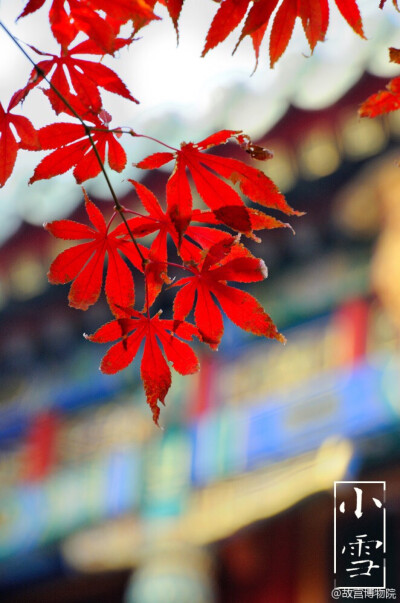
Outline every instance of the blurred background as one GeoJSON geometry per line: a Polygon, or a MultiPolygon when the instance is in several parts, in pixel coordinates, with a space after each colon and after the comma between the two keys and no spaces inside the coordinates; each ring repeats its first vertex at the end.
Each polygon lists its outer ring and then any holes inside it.
{"type": "MultiPolygon", "coordinates": [[[[40,227],[42,222],[66,216],[85,222],[80,190],[70,174],[28,188],[26,184],[41,154],[20,153],[13,177],[0,192],[0,598],[1,602],[139,603],[319,603],[330,600],[333,578],[333,482],[343,480],[387,481],[387,587],[397,588],[400,565],[400,394],[399,371],[400,284],[400,116],[396,112],[382,119],[360,120],[356,112],[361,102],[384,86],[397,70],[388,64],[387,47],[398,44],[399,15],[389,5],[379,12],[376,0],[360,2],[368,41],[359,40],[333,9],[328,38],[310,58],[301,28],[297,27],[289,50],[273,71],[268,69],[266,47],[253,78],[254,58],[244,43],[232,59],[235,35],[204,60],[198,58],[214,9],[211,2],[202,13],[188,0],[182,15],[180,44],[177,50],[173,29],[160,6],[163,22],[150,25],[128,56],[121,56],[118,71],[142,104],[138,109],[105,95],[105,108],[118,117],[118,125],[128,125],[176,146],[182,140],[197,140],[221,128],[244,129],[259,144],[274,150],[274,158],[260,166],[276,182],[294,208],[308,213],[290,222],[297,233],[270,231],[252,249],[269,267],[269,279],[246,290],[257,296],[287,338],[286,346],[249,336],[226,321],[223,344],[217,354],[200,347],[201,372],[188,378],[173,374],[173,385],[161,414],[162,430],[153,425],[139,378],[139,361],[115,376],[104,376],[97,370],[105,349],[81,338],[111,318],[104,300],[85,314],[67,307],[67,287],[49,287],[46,278],[47,267],[63,247],[40,227]]],[[[44,14],[13,24],[24,3],[1,3],[2,18],[20,37],[42,48],[49,41],[38,25],[44,14]]],[[[4,106],[13,90],[22,86],[31,69],[3,37],[0,49],[8,56],[0,86],[4,106]]],[[[25,102],[26,113],[37,127],[55,120],[37,91],[25,102]]],[[[168,172],[141,174],[129,165],[122,178],[139,178],[163,200],[168,172]]],[[[101,178],[87,182],[88,192],[105,213],[113,209],[101,178]]],[[[160,149],[147,142],[127,141],[130,163],[160,149]]],[[[111,174],[122,203],[133,208],[137,202],[128,183],[111,174]]],[[[161,303],[168,314],[172,298],[166,294],[161,303]]]]}

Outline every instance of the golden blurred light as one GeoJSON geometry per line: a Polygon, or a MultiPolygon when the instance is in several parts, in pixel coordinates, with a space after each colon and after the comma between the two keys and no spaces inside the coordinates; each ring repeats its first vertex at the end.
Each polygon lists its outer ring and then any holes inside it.
{"type": "Polygon", "coordinates": [[[388,114],[385,118],[389,128],[392,135],[396,137],[400,137],[400,111],[396,110],[398,111],[393,111],[388,114]]]}
{"type": "Polygon", "coordinates": [[[326,442],[317,450],[223,482],[219,482],[202,490],[194,492],[186,515],[182,517],[179,527],[179,532],[192,542],[198,544],[203,544],[226,537],[235,531],[255,521],[273,516],[290,507],[309,495],[332,487],[333,481],[343,480],[353,453],[353,447],[348,440],[331,440],[326,442]]]}
{"type": "Polygon", "coordinates": [[[71,567],[88,572],[94,572],[131,567],[137,563],[143,543],[143,531],[136,517],[128,516],[112,520],[101,525],[72,535],[62,545],[63,556],[71,567]]]}
{"type": "Polygon", "coordinates": [[[268,148],[273,149],[274,157],[266,162],[257,163],[256,167],[263,170],[267,176],[273,180],[282,192],[286,192],[293,188],[296,182],[297,178],[296,168],[294,158],[288,149],[283,146],[281,142],[275,144],[274,142],[268,142],[268,148]]]}
{"type": "Polygon", "coordinates": [[[340,156],[334,135],[326,129],[317,129],[308,134],[302,141],[299,148],[299,162],[301,171],[304,177],[310,180],[324,177],[336,171],[340,163],[340,156]]]}
{"type": "Polygon", "coordinates": [[[353,446],[348,440],[329,438],[317,450],[229,479],[222,480],[204,488],[190,491],[185,514],[172,518],[164,518],[153,525],[154,531],[149,533],[149,524],[132,517],[121,518],[98,527],[69,537],[63,545],[63,553],[70,565],[81,571],[93,571],[131,567],[137,564],[143,550],[152,534],[153,543],[167,540],[187,543],[200,546],[225,538],[237,530],[258,520],[274,516],[314,493],[332,489],[333,482],[344,479],[353,453],[353,446]]]}
{"type": "Polygon", "coordinates": [[[334,214],[334,219],[341,229],[359,237],[370,237],[376,234],[378,230],[379,218],[379,207],[374,189],[368,181],[360,182],[352,182],[352,183],[342,191],[337,199],[336,204],[337,211],[334,214]]]}
{"type": "Polygon", "coordinates": [[[381,151],[386,145],[388,136],[384,126],[384,121],[379,118],[372,119],[364,118],[359,118],[356,113],[352,111],[349,115],[344,118],[340,132],[343,151],[351,160],[360,160],[374,155],[381,151]]]}
{"type": "MultiPolygon", "coordinates": [[[[371,271],[372,285],[385,309],[396,326],[400,331],[400,169],[394,165],[392,161],[387,161],[382,166],[376,179],[377,202],[379,203],[382,219],[382,226],[372,262],[371,271]]],[[[396,153],[396,161],[398,157],[396,153]]]]}
{"type": "Polygon", "coordinates": [[[28,256],[24,255],[19,257],[14,263],[11,268],[10,275],[10,286],[11,294],[14,298],[23,299],[28,299],[42,293],[46,286],[46,280],[44,266],[33,256],[28,256]]]}
{"type": "Polygon", "coordinates": [[[147,555],[143,556],[140,565],[134,574],[126,594],[125,603],[212,603],[214,600],[210,558],[204,550],[179,542],[164,542],[163,544],[159,543],[153,548],[149,548],[147,555]]]}
{"type": "Polygon", "coordinates": [[[149,439],[152,434],[152,425],[147,421],[147,416],[140,412],[136,406],[132,404],[132,400],[126,401],[116,401],[111,405],[106,405],[97,409],[82,412],[75,417],[64,422],[58,435],[57,456],[61,463],[81,462],[83,459],[94,458],[114,449],[134,443],[138,445],[149,439]]]}

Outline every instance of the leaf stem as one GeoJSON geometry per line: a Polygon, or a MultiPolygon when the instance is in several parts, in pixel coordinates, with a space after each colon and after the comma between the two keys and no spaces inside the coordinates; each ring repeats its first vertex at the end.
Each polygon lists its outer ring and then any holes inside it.
{"type": "Polygon", "coordinates": [[[167,261],[168,262],[165,262],[167,265],[175,267],[188,271],[193,272],[190,268],[184,265],[185,264],[180,265],[176,263],[167,261]]]}
{"type": "Polygon", "coordinates": [[[4,24],[0,20],[0,26],[33,66],[40,77],[46,81],[54,92],[69,110],[79,121],[82,125],[93,149],[95,155],[107,184],[115,205],[115,209],[119,214],[124,223],[131,239],[141,259],[143,270],[145,269],[146,261],[132,233],[126,218],[124,215],[124,208],[120,203],[107,173],[103,162],[96,147],[91,133],[94,128],[86,124],[82,118],[60,91],[53,85],[44,72],[35,62],[26,51],[20,43],[4,24]]]}
{"type": "Polygon", "coordinates": [[[126,133],[126,134],[130,134],[135,137],[142,137],[157,143],[175,152],[179,150],[175,148],[153,137],[147,135],[135,133],[130,127],[127,132],[119,128],[119,132],[123,134],[126,133]]]}
{"type": "Polygon", "coordinates": [[[114,133],[119,134],[129,134],[134,137],[142,137],[157,143],[175,152],[178,152],[178,149],[175,148],[153,137],[143,134],[138,134],[131,128],[127,126],[125,127],[120,127],[109,129],[97,127],[90,128],[94,131],[104,132],[105,131],[114,133]]]}

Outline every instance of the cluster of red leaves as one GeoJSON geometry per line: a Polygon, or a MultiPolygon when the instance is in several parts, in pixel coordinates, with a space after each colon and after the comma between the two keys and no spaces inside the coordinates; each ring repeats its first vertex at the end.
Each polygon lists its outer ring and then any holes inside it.
{"type": "MultiPolygon", "coordinates": [[[[60,46],[59,56],[41,51],[32,46],[30,48],[45,59],[39,61],[33,69],[25,86],[13,94],[6,113],[0,105],[0,186],[4,186],[14,167],[18,148],[33,150],[56,149],[37,166],[30,182],[64,173],[74,166],[74,176],[79,183],[98,174],[101,169],[97,153],[104,164],[107,147],[109,167],[119,173],[127,165],[125,152],[113,133],[107,130],[111,118],[103,108],[100,88],[119,95],[133,102],[138,102],[115,72],[100,62],[104,54],[110,54],[132,43],[134,33],[140,28],[157,18],[153,11],[155,2],[142,0],[116,0],[112,2],[101,0],[53,0],[50,8],[49,19],[52,32],[60,46]],[[65,113],[71,116],[80,118],[80,124],[62,123],[49,125],[36,132],[27,118],[10,113],[34,88],[47,81],[49,88],[39,88],[46,96],[56,114],[65,113]],[[133,24],[132,35],[127,38],[118,37],[121,26],[129,21],[133,24]],[[71,48],[70,46],[80,31],[89,37],[71,48]],[[83,59],[80,55],[91,55],[99,57],[97,61],[83,59]],[[18,143],[10,126],[14,127],[19,137],[18,143]],[[83,124],[83,120],[93,125],[83,124]],[[91,132],[91,141],[87,136],[91,132]]],[[[19,17],[24,17],[36,11],[44,5],[45,0],[30,0],[19,17]]]]}
{"type": "MultiPolygon", "coordinates": [[[[312,52],[318,42],[325,40],[329,19],[329,0],[222,0],[208,32],[205,45],[203,51],[203,55],[220,43],[245,19],[237,45],[249,35],[258,61],[260,47],[269,25],[272,24],[269,45],[270,62],[272,67],[284,52],[291,38],[296,18],[300,19],[312,52]]],[[[356,0],[335,0],[336,5],[344,18],[357,34],[364,38],[361,16],[356,0]]]]}
{"type": "MultiPolygon", "coordinates": [[[[102,54],[113,54],[118,48],[116,39],[121,26],[129,21],[132,22],[134,33],[151,21],[158,18],[153,11],[155,2],[150,0],[109,0],[52,0],[49,15],[49,20],[52,33],[65,51],[80,32],[85,33],[92,42],[102,50],[102,54]]],[[[24,17],[35,12],[43,6],[46,0],[29,0],[19,18],[24,17]]]]}
{"type": "Polygon", "coordinates": [[[52,263],[48,276],[51,283],[64,284],[72,281],[69,294],[69,304],[84,311],[99,299],[103,281],[103,268],[106,256],[108,260],[104,287],[107,301],[115,319],[87,338],[96,342],[108,342],[121,339],[104,357],[101,368],[105,373],[113,373],[126,367],[136,355],[143,338],[145,342],[141,373],[147,398],[156,423],[159,415],[158,401],[163,402],[171,382],[170,371],[161,350],[177,371],[185,375],[198,369],[198,360],[188,345],[176,338],[191,340],[194,336],[216,350],[223,336],[223,322],[220,307],[235,324],[253,334],[284,341],[271,319],[254,297],[238,288],[230,286],[227,282],[247,283],[261,281],[268,275],[265,264],[240,243],[240,232],[254,238],[253,230],[287,227],[285,223],[259,210],[247,207],[241,197],[225,180],[238,184],[241,192],[253,202],[293,215],[301,215],[290,207],[270,179],[261,171],[241,161],[203,152],[232,138],[256,156],[269,157],[270,153],[254,145],[240,132],[222,130],[198,143],[185,143],[173,153],[157,153],[141,161],[139,167],[153,169],[175,159],[175,167],[166,186],[166,210],[162,208],[154,194],[141,183],[131,180],[144,210],[141,214],[122,208],[127,221],[111,229],[117,210],[107,223],[98,208],[85,196],[85,205],[91,226],[68,220],[59,220],[45,225],[46,229],[57,238],[82,242],[62,252],[52,263]],[[161,320],[158,315],[151,316],[150,310],[165,284],[178,289],[175,299],[172,320],[161,320]],[[181,269],[190,275],[172,283],[168,275],[168,237],[173,242],[182,262],[181,269]],[[134,269],[144,274],[146,301],[142,312],[134,310],[134,269]],[[193,210],[189,172],[197,190],[211,211],[193,210]],[[150,234],[155,235],[149,249],[138,244],[137,240],[150,234]],[[195,326],[185,321],[193,309],[195,326]],[[228,234],[226,226],[239,234],[228,234]]]}
{"type": "MultiPolygon", "coordinates": [[[[48,273],[50,282],[56,284],[70,283],[69,304],[76,309],[86,310],[99,300],[103,284],[107,302],[114,319],[86,338],[97,343],[115,342],[103,358],[100,369],[106,373],[114,373],[127,367],[134,359],[143,341],[141,372],[146,398],[157,424],[159,416],[158,402],[163,403],[171,384],[171,373],[167,361],[182,375],[198,371],[198,359],[188,342],[196,338],[214,350],[218,348],[224,331],[222,312],[236,325],[252,334],[284,341],[271,319],[254,297],[231,283],[238,284],[262,281],[267,275],[266,265],[242,244],[241,236],[260,241],[255,233],[263,230],[290,226],[263,211],[268,208],[290,215],[302,215],[290,207],[281,193],[263,171],[242,161],[209,151],[232,140],[254,159],[265,160],[273,156],[268,150],[253,144],[241,131],[222,130],[196,143],[182,143],[180,148],[152,154],[135,165],[140,169],[151,170],[175,162],[166,187],[166,201],[164,209],[153,193],[141,183],[131,180],[143,209],[139,212],[122,207],[118,201],[108,222],[84,191],[88,225],[65,219],[46,224],[45,228],[55,237],[76,242],[56,257],[48,273]],[[176,292],[171,319],[161,319],[152,309],[164,286],[176,292]],[[139,312],[135,307],[135,282],[138,275],[144,282],[145,304],[139,312]],[[172,243],[182,264],[170,264],[168,253],[168,240],[172,243]],[[193,188],[205,204],[205,210],[193,209],[193,188]],[[168,275],[171,265],[183,271],[182,277],[173,282],[168,275]],[[138,240],[149,235],[154,236],[150,246],[141,245],[138,240]],[[113,228],[115,216],[121,216],[122,222],[113,228]],[[246,200],[260,207],[247,206],[246,200]]],[[[24,87],[14,93],[6,112],[0,104],[0,186],[4,185],[12,172],[19,148],[50,151],[36,167],[30,182],[54,177],[71,169],[78,184],[94,177],[108,164],[113,171],[121,172],[127,164],[126,154],[118,139],[124,131],[108,128],[112,117],[104,110],[100,89],[117,94],[132,102],[138,102],[116,73],[100,62],[104,54],[111,55],[132,43],[136,32],[159,17],[153,12],[158,0],[50,0],[49,16],[50,28],[61,49],[57,55],[30,48],[41,57],[24,87]],[[12,112],[34,88],[44,93],[56,114],[64,113],[79,122],[58,122],[36,130],[27,118],[12,112]],[[130,27],[130,35],[121,38],[122,25],[130,27]],[[78,33],[88,39],[75,43],[78,33]],[[81,55],[92,55],[95,60],[89,60],[81,55]]],[[[238,44],[247,36],[251,38],[257,58],[267,28],[271,24],[270,55],[272,66],[287,48],[297,16],[301,21],[311,49],[326,36],[329,16],[328,0],[221,0],[206,39],[203,55],[222,41],[244,20],[238,44]]],[[[362,23],[356,0],[335,0],[340,12],[356,33],[363,37],[362,23]]],[[[167,9],[177,32],[183,0],[159,0],[167,9]]],[[[45,0],[29,0],[19,17],[26,17],[45,5],[45,0]]],[[[374,103],[389,106],[400,85],[393,79],[386,97],[374,103]]],[[[397,60],[397,51],[393,50],[393,60],[397,60]]]]}
{"type": "MultiPolygon", "coordinates": [[[[59,55],[44,52],[31,46],[32,50],[44,57],[33,69],[25,86],[15,93],[10,103],[8,111],[25,98],[30,91],[46,81],[50,87],[40,87],[57,114],[62,113],[88,121],[95,125],[86,128],[82,135],[82,127],[76,125],[74,138],[69,139],[66,124],[43,128],[34,137],[21,134],[21,120],[0,110],[0,186],[4,185],[14,167],[18,147],[37,150],[55,148],[55,152],[50,154],[36,169],[30,182],[62,173],[73,167],[77,182],[82,182],[85,170],[89,164],[88,177],[96,176],[100,170],[95,166],[95,145],[102,160],[105,160],[105,145],[108,144],[109,167],[119,172],[125,167],[125,155],[112,132],[100,132],[87,143],[83,139],[91,127],[97,130],[105,125],[98,122],[103,109],[100,88],[119,95],[133,102],[138,102],[115,72],[100,62],[105,53],[111,55],[133,42],[135,33],[146,25],[159,18],[154,12],[156,0],[52,0],[48,14],[51,30],[60,47],[59,55]],[[131,23],[131,34],[125,38],[120,37],[120,26],[131,23]],[[78,34],[87,35],[85,40],[71,47],[78,34]],[[9,124],[16,128],[20,140],[18,144],[9,124]],[[98,61],[83,59],[82,55],[98,56],[98,61]],[[82,152],[90,156],[82,160],[82,152]],[[10,132],[14,142],[9,144],[10,132]]],[[[246,36],[251,36],[257,58],[262,40],[270,21],[272,25],[270,43],[270,55],[272,66],[283,53],[290,39],[296,18],[300,17],[312,51],[318,41],[325,39],[329,15],[328,0],[222,0],[207,35],[203,55],[222,41],[245,18],[239,42],[246,36]]],[[[337,6],[354,31],[363,36],[361,18],[356,0],[335,0],[337,6]]],[[[241,232],[251,231],[252,225],[248,213],[237,207],[241,204],[230,196],[235,208],[221,209],[226,215],[233,211],[235,226],[241,221],[241,232]]],[[[177,31],[179,18],[184,0],[158,0],[160,4],[165,5],[177,31]]],[[[196,155],[192,144],[182,148],[176,170],[178,174],[196,155]]],[[[19,18],[28,16],[44,6],[46,0],[29,0],[19,18]]],[[[183,224],[177,226],[180,235],[189,213],[179,212],[183,224]]],[[[213,209],[219,204],[216,193],[213,209]]],[[[201,188],[201,182],[197,177],[196,186],[201,188]]]]}

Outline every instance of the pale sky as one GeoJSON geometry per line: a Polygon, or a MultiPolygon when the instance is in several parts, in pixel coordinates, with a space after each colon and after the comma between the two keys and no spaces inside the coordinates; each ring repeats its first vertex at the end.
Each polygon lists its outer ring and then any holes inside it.
{"type": "MultiPolygon", "coordinates": [[[[269,129],[285,112],[289,102],[308,108],[320,108],[333,102],[355,82],[366,67],[382,75],[391,76],[396,70],[387,61],[387,46],[396,45],[395,27],[400,24],[400,16],[388,1],[384,11],[377,9],[377,0],[359,0],[369,43],[359,39],[339,15],[336,6],[332,7],[327,42],[319,44],[311,59],[301,24],[297,24],[289,48],[274,70],[269,69],[267,40],[262,48],[259,67],[253,77],[254,55],[249,41],[245,40],[235,55],[231,57],[240,29],[204,58],[200,57],[206,33],[217,6],[212,0],[199,0],[186,0],[180,20],[180,42],[178,48],[173,26],[163,7],[158,5],[155,12],[164,19],[154,22],[140,32],[140,40],[132,44],[129,50],[123,50],[117,60],[107,57],[105,63],[119,73],[135,97],[141,101],[139,106],[109,93],[103,93],[104,108],[113,115],[113,125],[127,125],[141,132],[158,137],[170,144],[177,145],[183,140],[196,140],[222,128],[241,129],[256,138],[269,129]]],[[[37,225],[69,213],[82,196],[71,173],[27,187],[26,183],[44,153],[19,152],[14,174],[0,192],[0,243],[16,229],[22,218],[37,225]]],[[[58,46],[45,26],[49,1],[36,13],[14,23],[25,3],[20,0],[0,0],[1,19],[19,39],[56,54],[58,46]]],[[[31,69],[26,59],[5,35],[0,31],[0,100],[6,107],[13,91],[25,84],[31,69]]],[[[126,146],[129,164],[122,175],[111,172],[112,181],[120,194],[130,186],[124,179],[141,177],[142,172],[131,167],[132,162],[160,149],[147,141],[128,139],[126,146]]],[[[21,110],[38,127],[57,121],[48,102],[39,90],[35,90],[28,97],[21,110]]],[[[102,177],[87,182],[88,190],[108,197],[102,177]]]]}

